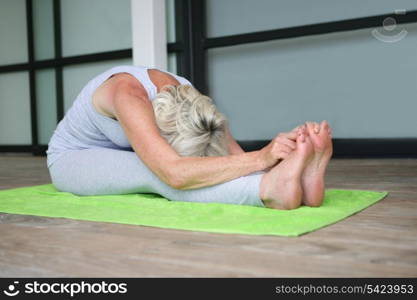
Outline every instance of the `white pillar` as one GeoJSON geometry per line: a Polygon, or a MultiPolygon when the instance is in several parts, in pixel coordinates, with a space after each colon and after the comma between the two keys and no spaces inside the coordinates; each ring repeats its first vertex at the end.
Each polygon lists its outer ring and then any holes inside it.
{"type": "Polygon", "coordinates": [[[139,65],[166,70],[167,68],[167,48],[166,29],[165,6],[165,0],[131,0],[132,22],[132,34],[133,56],[133,61],[134,65],[139,65]]]}

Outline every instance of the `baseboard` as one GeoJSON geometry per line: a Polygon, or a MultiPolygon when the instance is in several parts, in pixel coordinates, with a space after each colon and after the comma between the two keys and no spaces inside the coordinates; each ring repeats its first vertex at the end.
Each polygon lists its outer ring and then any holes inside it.
{"type": "Polygon", "coordinates": [[[38,146],[32,145],[0,145],[0,153],[31,153],[34,155],[40,156],[44,156],[46,155],[47,145],[36,145],[38,146]]]}
{"type": "MultiPolygon", "coordinates": [[[[334,153],[332,157],[337,158],[417,158],[417,138],[345,138],[333,138],[334,153]]],[[[0,145],[0,152],[25,152],[32,153],[35,155],[46,155],[47,145],[40,145],[36,146],[28,145],[0,145]]],[[[245,151],[253,151],[261,149],[270,142],[267,140],[249,140],[245,141],[237,141],[245,151]]]]}
{"type": "MultiPolygon", "coordinates": [[[[417,158],[417,138],[335,138],[333,141],[334,152],[333,157],[336,158],[417,158]]],[[[245,151],[254,151],[260,149],[270,142],[266,140],[253,140],[249,141],[240,141],[238,142],[245,151]]]]}

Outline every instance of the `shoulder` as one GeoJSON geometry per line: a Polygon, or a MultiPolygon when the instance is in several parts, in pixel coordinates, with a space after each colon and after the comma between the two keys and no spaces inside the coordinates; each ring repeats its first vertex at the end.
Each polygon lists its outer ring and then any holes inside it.
{"type": "Polygon", "coordinates": [[[121,101],[125,100],[132,97],[143,99],[148,99],[148,95],[147,92],[143,86],[134,76],[127,73],[117,73],[108,79],[96,89],[94,93],[92,98],[93,104],[98,112],[109,117],[115,118],[115,114],[114,107],[115,103],[121,101]]]}
{"type": "MultiPolygon", "coordinates": [[[[125,93],[132,93],[136,94],[139,93],[143,95],[148,95],[144,87],[139,80],[132,75],[128,73],[121,73],[114,75],[115,78],[114,87],[118,92],[125,93]]],[[[180,85],[180,83],[175,77],[168,73],[161,71],[157,69],[148,69],[147,71],[150,79],[157,89],[158,93],[166,85],[180,85]]]]}
{"type": "Polygon", "coordinates": [[[148,97],[147,91],[139,80],[138,80],[132,75],[128,73],[119,73],[114,76],[114,81],[112,87],[114,92],[114,96],[115,100],[119,96],[127,96],[144,97],[148,97]]]}
{"type": "Polygon", "coordinates": [[[161,71],[157,69],[148,69],[149,78],[153,83],[156,87],[158,92],[166,85],[180,85],[180,83],[175,77],[168,73],[161,71]]]}

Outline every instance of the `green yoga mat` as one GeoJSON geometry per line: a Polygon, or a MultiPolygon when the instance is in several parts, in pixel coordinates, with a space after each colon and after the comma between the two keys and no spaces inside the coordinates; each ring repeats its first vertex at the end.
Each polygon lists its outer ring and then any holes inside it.
{"type": "Polygon", "coordinates": [[[322,206],[317,208],[303,206],[297,209],[288,211],[282,211],[265,208],[213,203],[202,203],[174,202],[153,194],[140,194],[93,196],[78,196],[68,193],[57,191],[53,185],[49,184],[0,191],[0,212],[51,217],[60,217],[72,219],[140,225],[177,229],[223,233],[263,235],[296,236],[313,231],[341,220],[364,209],[387,196],[387,192],[362,191],[358,190],[326,190],[325,198],[322,206]]]}

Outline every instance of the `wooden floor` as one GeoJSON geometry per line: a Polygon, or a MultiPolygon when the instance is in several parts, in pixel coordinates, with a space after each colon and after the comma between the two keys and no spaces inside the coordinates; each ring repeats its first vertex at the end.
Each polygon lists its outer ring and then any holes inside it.
{"type": "MultiPolygon", "coordinates": [[[[338,223],[297,238],[219,234],[171,230],[147,227],[6,214],[0,214],[0,277],[46,276],[79,277],[292,277],[317,277],[326,276],[349,277],[417,277],[417,159],[366,160],[332,160],[327,177],[328,187],[337,188],[386,190],[390,192],[388,197],[371,207],[338,223]]],[[[1,155],[0,160],[0,189],[48,183],[50,179],[45,166],[45,158],[17,155],[1,155]]]]}

